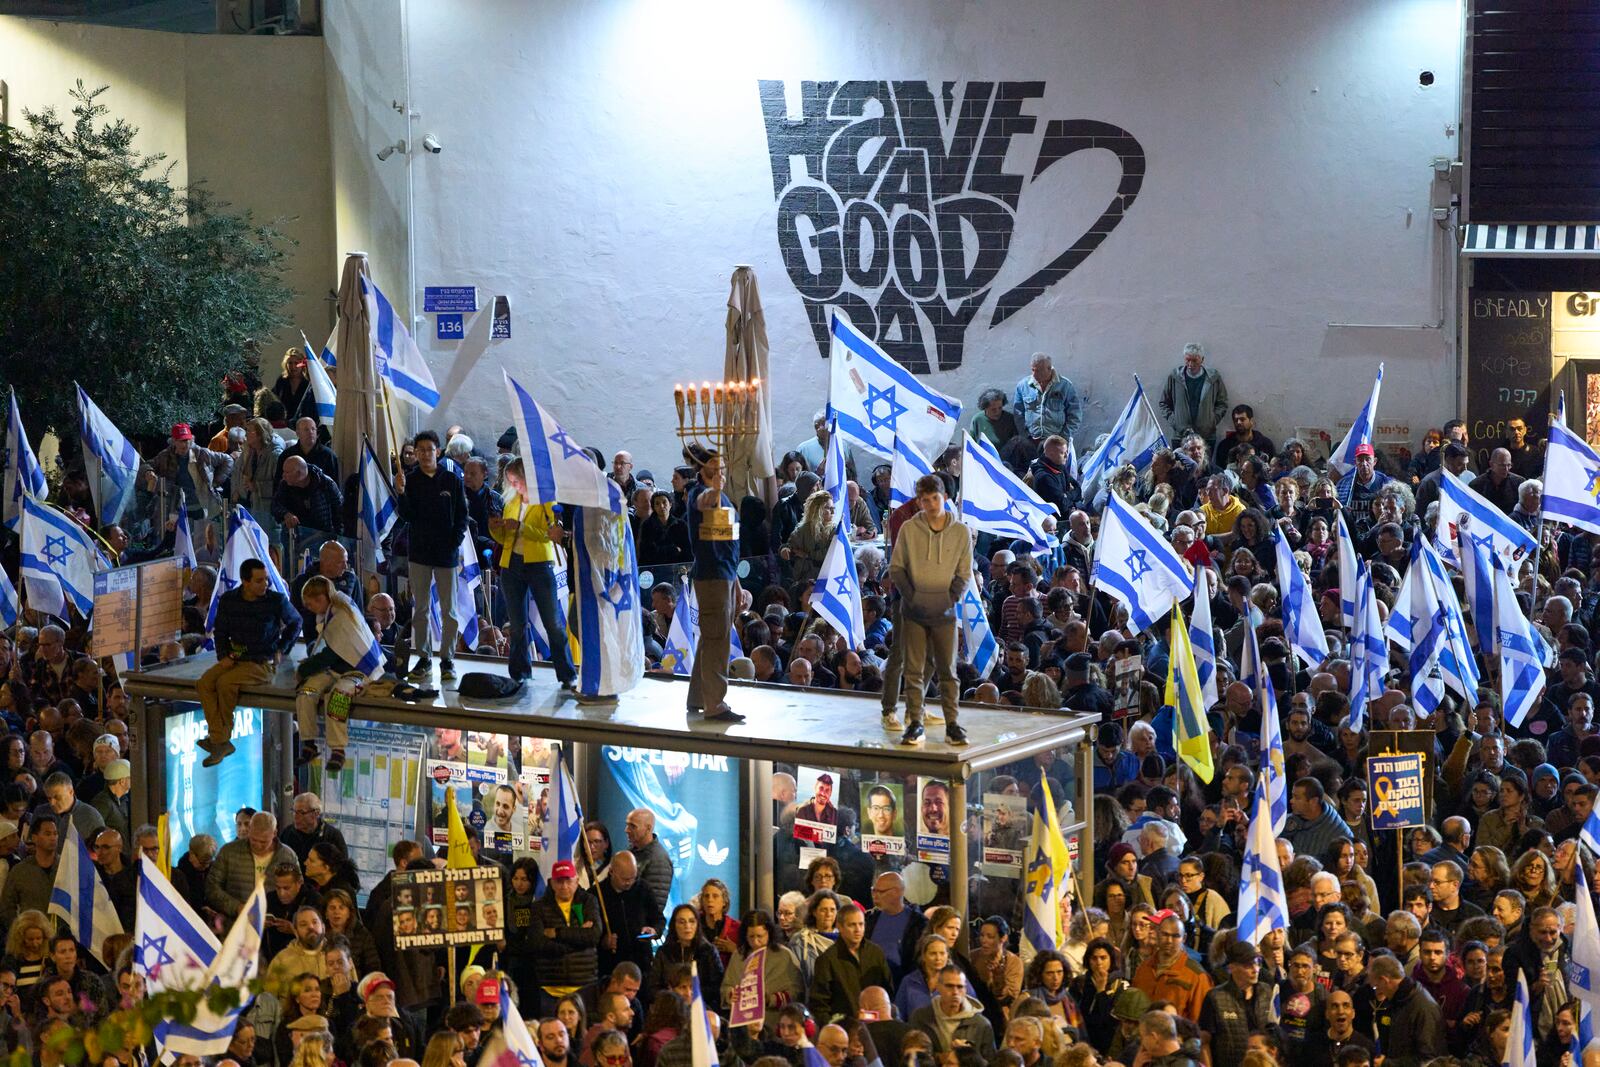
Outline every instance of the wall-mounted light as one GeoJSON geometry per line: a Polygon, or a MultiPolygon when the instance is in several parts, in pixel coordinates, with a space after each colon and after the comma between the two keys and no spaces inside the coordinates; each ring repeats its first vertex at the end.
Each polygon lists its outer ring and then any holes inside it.
{"type": "Polygon", "coordinates": [[[402,138],[393,144],[384,146],[376,154],[378,160],[384,162],[397,152],[405,153],[407,149],[407,142],[402,138]]]}

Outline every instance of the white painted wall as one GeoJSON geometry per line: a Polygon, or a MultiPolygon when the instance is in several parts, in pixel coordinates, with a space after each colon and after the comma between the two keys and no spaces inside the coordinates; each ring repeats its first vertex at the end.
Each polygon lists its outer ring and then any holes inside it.
{"type": "MultiPolygon", "coordinates": [[[[323,47],[315,38],[191,35],[0,16],[0,77],[9,89],[9,122],[23,125],[22,111],[53,107],[70,118],[70,91],[79,79],[88,87],[111,86],[101,100],[110,110],[108,119],[123,119],[139,129],[138,150],[167,155],[174,183],[200,182],[234,210],[250,210],[259,222],[277,222],[287,238],[285,281],[297,294],[284,313],[321,344],[331,323],[325,296],[337,263],[333,249],[333,220],[323,47]]],[[[294,327],[260,343],[273,381],[282,348],[299,335],[294,327]]]]}
{"type": "MultiPolygon", "coordinates": [[[[626,447],[658,471],[675,454],[669,393],[673,380],[719,376],[727,277],[737,262],[757,266],[772,341],[779,443],[799,441],[824,398],[825,375],[798,297],[782,266],[758,79],[1038,79],[1047,83],[1040,118],[1095,119],[1124,127],[1142,143],[1149,165],[1142,190],[1121,226],[1073,274],[993,330],[986,307],[966,335],[966,364],[935,383],[970,403],[985,385],[1015,383],[1034,349],[1049,351],[1089,397],[1085,437],[1106,427],[1139,371],[1154,391],[1185,340],[1204,342],[1237,398],[1257,405],[1264,430],[1279,440],[1292,425],[1333,425],[1355,413],[1379,358],[1389,360],[1381,417],[1436,424],[1453,412],[1455,366],[1449,330],[1329,329],[1329,322],[1424,323],[1439,319],[1434,256],[1449,239],[1430,220],[1433,156],[1454,156],[1459,94],[1459,12],[1457,0],[1349,0],[1336,4],[1272,3],[905,0],[889,9],[834,0],[539,2],[411,3],[400,47],[401,0],[333,0],[325,11],[341,248],[364,247],[391,294],[408,285],[404,168],[375,162],[371,153],[406,127],[388,103],[405,97],[403,53],[409,53],[415,138],[435,132],[446,152],[413,157],[415,285],[471,283],[512,296],[516,336],[484,352],[423,340],[446,396],[442,417],[491,436],[508,423],[498,368],[510,367],[583,438],[603,448],[626,447]]],[[[1115,183],[1115,160],[1100,152],[1075,155],[1023,189],[1014,244],[996,289],[1019,282],[1094,218],[1115,183]]],[[[1007,169],[1030,168],[1043,126],[1014,142],[1007,169]]]]}

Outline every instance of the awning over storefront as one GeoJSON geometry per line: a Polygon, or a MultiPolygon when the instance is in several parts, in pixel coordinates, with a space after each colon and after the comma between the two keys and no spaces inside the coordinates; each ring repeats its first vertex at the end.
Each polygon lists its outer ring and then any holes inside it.
{"type": "Polygon", "coordinates": [[[1465,229],[1462,248],[1462,255],[1482,257],[1516,257],[1545,255],[1563,257],[1600,255],[1600,224],[1469,224],[1465,229]]]}

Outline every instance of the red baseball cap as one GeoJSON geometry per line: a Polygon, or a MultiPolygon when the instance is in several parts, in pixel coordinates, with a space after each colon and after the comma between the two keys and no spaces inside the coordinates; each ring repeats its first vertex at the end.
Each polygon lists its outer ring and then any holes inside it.
{"type": "Polygon", "coordinates": [[[194,436],[191,426],[186,423],[179,423],[172,426],[170,435],[173,440],[193,440],[194,436]]]}
{"type": "Polygon", "coordinates": [[[1358,457],[1363,455],[1375,457],[1375,451],[1373,447],[1370,443],[1363,443],[1356,447],[1354,455],[1358,457]]]}
{"type": "Polygon", "coordinates": [[[500,1002],[500,981],[495,978],[485,978],[478,985],[475,999],[477,1004],[494,1004],[500,1002]]]}
{"type": "Polygon", "coordinates": [[[555,863],[552,868],[551,873],[551,879],[570,878],[576,878],[577,874],[575,866],[572,861],[562,860],[555,863]]]}

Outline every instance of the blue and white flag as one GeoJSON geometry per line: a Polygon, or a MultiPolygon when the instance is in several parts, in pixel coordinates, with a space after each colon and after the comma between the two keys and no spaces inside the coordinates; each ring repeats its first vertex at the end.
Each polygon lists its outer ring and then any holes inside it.
{"type": "Polygon", "coordinates": [[[24,497],[21,527],[21,575],[30,607],[63,619],[67,619],[69,605],[85,617],[93,611],[94,574],[109,567],[109,563],[94,544],[90,533],[54,507],[31,497],[24,497]]]}
{"type": "Polygon", "coordinates": [[[601,470],[568,432],[515,380],[505,373],[504,378],[518,435],[517,448],[524,462],[528,502],[543,504],[559,503],[601,508],[618,515],[626,515],[627,510],[621,487],[601,470]]]}
{"type": "Polygon", "coordinates": [[[1042,500],[1032,489],[1004,464],[989,442],[963,431],[964,446],[961,481],[960,518],[968,527],[1013,539],[1027,540],[1035,549],[1047,547],[1049,534],[1045,528],[1045,521],[1056,519],[1056,509],[1042,500]]]}
{"type": "Polygon", "coordinates": [[[925,384],[884,352],[835,310],[832,315],[830,360],[829,415],[847,440],[876,454],[892,457],[896,436],[908,441],[921,456],[939,457],[951,441],[961,417],[961,403],[925,384]]]}
{"type": "Polygon", "coordinates": [[[1552,418],[1546,450],[1542,512],[1545,519],[1600,534],[1600,455],[1580,436],[1570,431],[1560,419],[1552,418]]]}
{"type": "Polygon", "coordinates": [[[1072,438],[1068,436],[1066,458],[1063,470],[1065,475],[1070,479],[1081,483],[1079,468],[1079,462],[1075,442],[1072,438]]]}
{"type": "Polygon", "coordinates": [[[199,988],[205,972],[212,964],[220,946],[214,935],[153,861],[140,855],[132,966],[145,979],[149,993],[199,988]]]}
{"type": "Polygon", "coordinates": [[[715,1042],[702,989],[697,963],[691,963],[692,988],[689,1012],[691,1067],[718,1067],[719,1061],[715,1042]]]}
{"type": "Polygon", "coordinates": [[[1282,835],[1286,823],[1289,791],[1277,698],[1269,671],[1261,656],[1257,634],[1254,627],[1246,626],[1241,649],[1239,680],[1250,688],[1261,717],[1260,743],[1262,774],[1267,784],[1268,809],[1273,836],[1282,835]]]}
{"type": "Polygon", "coordinates": [[[117,523],[134,497],[141,460],[132,443],[101,411],[79,385],[77,391],[80,418],[80,432],[89,478],[89,483],[101,526],[117,523]]]}
{"type": "Polygon", "coordinates": [[[1574,900],[1576,914],[1571,944],[1571,958],[1567,974],[1569,992],[1589,1005],[1600,1004],[1600,926],[1597,922],[1593,898],[1584,873],[1584,862],[1575,862],[1574,867],[1574,900]]]}
{"type": "Polygon", "coordinates": [[[374,282],[363,274],[360,279],[368,316],[372,354],[378,376],[388,384],[395,396],[423,412],[432,412],[440,399],[431,371],[404,321],[374,282]]]}
{"type": "Polygon", "coordinates": [[[1408,672],[1413,684],[1413,703],[1421,715],[1432,715],[1444,698],[1444,682],[1439,666],[1440,656],[1448,640],[1447,619],[1424,555],[1429,552],[1425,537],[1413,539],[1408,567],[1385,628],[1385,637],[1408,654],[1408,672]]]}
{"type": "MultiPolygon", "coordinates": [[[[631,689],[642,676],[646,665],[643,638],[643,612],[635,544],[627,517],[599,508],[572,508],[572,541],[577,585],[573,599],[572,629],[577,638],[578,693],[593,696],[613,696],[631,689]]],[[[730,642],[730,657],[737,642],[730,642]]]]}
{"type": "Polygon", "coordinates": [[[10,407],[6,442],[7,446],[7,458],[4,477],[4,495],[3,516],[6,529],[15,529],[21,517],[21,500],[24,495],[44,499],[48,493],[47,479],[29,442],[13,388],[10,398],[10,407]]]}
{"type": "MultiPolygon", "coordinates": [[[[502,981],[500,985],[500,1004],[501,1036],[507,1049],[514,1056],[517,1067],[544,1067],[544,1062],[536,1042],[530,1032],[517,1006],[512,1002],[509,983],[502,981]]],[[[486,1060],[485,1067],[490,1067],[486,1060]]]]}
{"type": "Polygon", "coordinates": [[[835,531],[818,576],[814,582],[810,607],[838,633],[844,637],[850,649],[861,649],[865,640],[865,627],[861,596],[861,587],[851,544],[844,526],[838,526],[835,531]]]}
{"type": "Polygon", "coordinates": [[[1381,615],[1378,608],[1371,572],[1365,561],[1356,560],[1356,625],[1352,628],[1350,654],[1352,692],[1348,723],[1350,730],[1358,732],[1365,727],[1369,703],[1382,697],[1388,665],[1388,648],[1381,615]]]}
{"type": "MultiPolygon", "coordinates": [[[[201,988],[218,987],[246,991],[259,974],[263,932],[268,909],[264,885],[258,880],[255,889],[239,913],[202,979],[201,988]]],[[[243,997],[237,1006],[220,1012],[214,1010],[202,999],[194,1021],[184,1024],[172,1022],[166,1024],[165,1048],[171,1054],[204,1057],[219,1056],[227,1050],[239,1017],[251,1004],[249,997],[243,997]]]]}
{"type": "Polygon", "coordinates": [[[335,588],[330,594],[328,610],[318,619],[318,640],[347,664],[351,664],[354,671],[375,680],[383,674],[385,657],[379,638],[354,602],[335,588]]]}
{"type": "Polygon", "coordinates": [[[823,488],[833,500],[835,524],[846,528],[850,527],[847,486],[847,469],[842,438],[835,423],[831,428],[829,442],[824,455],[823,488]]]}
{"type": "Polygon", "coordinates": [[[583,864],[579,862],[583,848],[582,839],[584,816],[576,787],[561,757],[563,745],[551,745],[547,768],[549,779],[549,807],[540,836],[540,852],[536,858],[542,880],[549,883],[554,864],[565,860],[574,864],[575,869],[582,869],[583,864]]]}
{"type": "Polygon", "coordinates": [[[1141,472],[1148,468],[1156,451],[1167,445],[1167,440],[1148,402],[1139,379],[1135,374],[1135,389],[1105,440],[1083,461],[1081,482],[1085,499],[1092,499],[1099,485],[1124,464],[1131,464],[1141,472]]]}
{"type": "Polygon", "coordinates": [[[108,891],[97,870],[87,845],[71,817],[58,819],[65,831],[48,908],[48,913],[61,918],[67,930],[81,946],[103,964],[114,967],[115,960],[107,961],[102,954],[104,939],[124,932],[108,891]]]}
{"type": "Polygon", "coordinates": [[[1328,461],[1328,467],[1336,479],[1355,467],[1355,454],[1358,447],[1373,444],[1373,432],[1385,365],[1380,363],[1369,398],[1356,417],[1344,438],[1333,450],[1328,461]]]}
{"type": "Polygon", "coordinates": [[[1497,555],[1490,560],[1494,568],[1495,608],[1494,640],[1500,664],[1500,687],[1504,719],[1511,727],[1520,727],[1530,711],[1538,705],[1546,684],[1545,668],[1554,667],[1555,655],[1521,610],[1505,566],[1497,555]]]}
{"type": "Polygon", "coordinates": [[[272,559],[267,538],[264,531],[246,508],[239,507],[232,510],[231,529],[220,561],[218,578],[208,610],[205,629],[208,634],[213,630],[217,605],[222,595],[240,584],[240,570],[244,562],[252,558],[262,561],[266,567],[270,588],[289,596],[289,588],[272,559]]]}
{"type": "MultiPolygon", "coordinates": [[[[569,577],[564,559],[558,557],[553,568],[555,584],[554,602],[557,628],[557,639],[571,643],[568,628],[568,607],[570,596],[569,577]]],[[[528,617],[532,644],[536,658],[544,663],[553,660],[553,648],[550,634],[546,631],[542,617],[538,611],[530,611],[528,617]]]]}
{"type": "Polygon", "coordinates": [[[0,567],[0,625],[8,629],[16,624],[20,617],[21,607],[18,593],[9,576],[4,569],[0,567]]]}
{"type": "Polygon", "coordinates": [[[1193,590],[1194,580],[1189,565],[1165,538],[1131,507],[1114,494],[1110,494],[1102,519],[1093,577],[1094,584],[1127,606],[1130,614],[1129,625],[1134,632],[1149,628],[1161,620],[1177,602],[1187,598],[1193,590]]]}
{"type": "Polygon", "coordinates": [[[1356,624],[1356,579],[1359,557],[1355,544],[1341,509],[1336,515],[1336,545],[1340,599],[1341,625],[1347,629],[1353,629],[1356,624]]]}
{"type": "Polygon", "coordinates": [[[1272,815],[1266,793],[1267,783],[1264,774],[1258,781],[1255,793],[1255,802],[1247,835],[1237,903],[1237,935],[1239,940],[1258,946],[1268,933],[1277,929],[1288,930],[1287,896],[1279,864],[1276,837],[1272,829],[1272,815]]]}
{"type": "Polygon", "coordinates": [[[1579,998],[1577,1028],[1572,1041],[1571,1051],[1574,1063],[1581,1063],[1583,1051],[1589,1048],[1595,1041],[1595,1032],[1592,1009],[1589,1000],[1579,998]]]}
{"type": "MultiPolygon", "coordinates": [[[[460,636],[469,650],[476,650],[480,631],[476,594],[482,583],[482,561],[477,555],[470,531],[464,533],[458,552],[457,574],[453,584],[451,613],[457,624],[460,636]]],[[[431,584],[430,589],[429,620],[429,639],[437,646],[444,636],[437,584],[431,584]]],[[[440,656],[453,657],[454,649],[441,649],[440,656]]]]}
{"type": "MultiPolygon", "coordinates": [[[[337,345],[339,329],[338,323],[336,322],[327,340],[319,353],[314,353],[327,369],[336,369],[338,365],[337,353],[338,349],[337,345]]],[[[308,344],[308,356],[312,354],[308,344]]]]}
{"type": "Polygon", "coordinates": [[[180,489],[174,519],[174,557],[183,561],[188,570],[194,570],[198,565],[186,502],[186,494],[180,489]]]}
{"type": "Polygon", "coordinates": [[[1461,540],[1463,534],[1497,554],[1507,566],[1513,566],[1535,550],[1535,541],[1530,533],[1447,469],[1441,469],[1439,522],[1442,528],[1446,528],[1459,558],[1466,561],[1465,547],[1461,540]]]}
{"type": "MultiPolygon", "coordinates": [[[[687,676],[692,672],[700,635],[699,610],[692,583],[685,577],[678,582],[675,607],[662,657],[662,665],[670,667],[674,675],[687,676]]],[[[730,632],[730,661],[744,654],[736,629],[730,632]]]]}
{"type": "Polygon", "coordinates": [[[313,410],[307,413],[302,406],[302,414],[309,414],[325,426],[332,428],[336,411],[337,399],[336,389],[321,359],[314,353],[302,332],[301,337],[308,355],[307,370],[309,381],[309,388],[312,395],[313,410]]]}
{"type": "Polygon", "coordinates": [[[1279,529],[1275,525],[1271,530],[1275,553],[1278,584],[1282,594],[1281,608],[1284,634],[1294,653],[1310,668],[1314,668],[1328,658],[1328,650],[1324,629],[1317,610],[1316,600],[1306,576],[1294,559],[1292,550],[1279,529]]]}
{"type": "Polygon", "coordinates": [[[916,497],[915,485],[919,478],[932,473],[932,467],[928,459],[917,452],[915,446],[901,438],[895,437],[891,461],[890,501],[892,507],[898,507],[916,497]]]}
{"type": "Polygon", "coordinates": [[[376,561],[384,558],[381,544],[392,532],[398,520],[396,502],[375,455],[367,442],[363,441],[359,467],[360,496],[359,503],[359,519],[365,543],[371,546],[376,561]]]}
{"type": "Polygon", "coordinates": [[[1219,700],[1217,680],[1217,659],[1209,581],[1207,577],[1208,569],[1197,569],[1195,573],[1194,598],[1189,621],[1189,640],[1206,709],[1213,707],[1219,700]]]}
{"type": "Polygon", "coordinates": [[[1511,1009],[1510,1030],[1502,1061],[1502,1067],[1538,1067],[1535,1052],[1535,1033],[1534,1018],[1530,1009],[1529,996],[1525,972],[1519,967],[1517,971],[1517,984],[1515,1002],[1511,1009]]]}
{"type": "Polygon", "coordinates": [[[1596,854],[1600,854],[1600,806],[1596,806],[1591,811],[1580,832],[1580,839],[1584,845],[1596,854]]]}
{"type": "Polygon", "coordinates": [[[963,659],[972,665],[979,677],[986,678],[996,665],[999,654],[998,643],[990,627],[984,603],[978,592],[982,585],[974,578],[969,580],[958,605],[961,626],[960,631],[963,659]]]}

